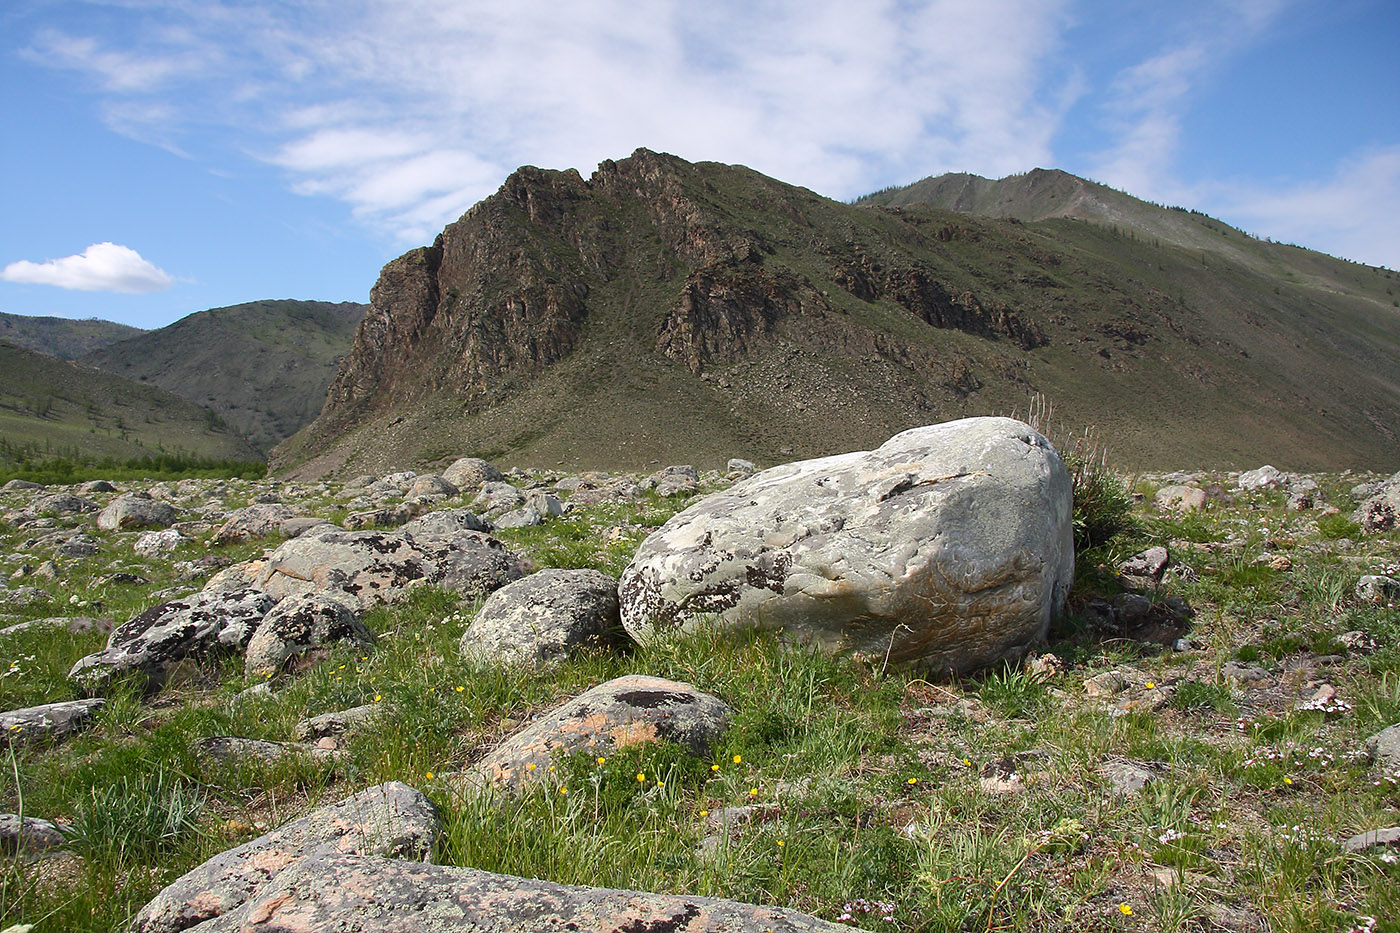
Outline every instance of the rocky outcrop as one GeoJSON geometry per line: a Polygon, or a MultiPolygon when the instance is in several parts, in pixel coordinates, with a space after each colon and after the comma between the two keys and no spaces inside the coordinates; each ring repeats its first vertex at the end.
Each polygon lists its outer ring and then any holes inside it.
{"type": "Polygon", "coordinates": [[[278,673],[290,659],[322,647],[348,642],[367,648],[373,647],[375,639],[356,613],[342,601],[322,593],[312,593],[283,599],[267,613],[248,642],[245,654],[245,670],[253,676],[269,676],[278,673]]]}
{"type": "Polygon", "coordinates": [[[145,493],[134,493],[116,498],[97,515],[96,524],[99,529],[109,531],[126,530],[147,527],[166,528],[176,521],[176,511],[167,503],[153,499],[145,493]]]}
{"type": "Polygon", "coordinates": [[[90,726],[91,717],[106,702],[98,697],[71,701],[64,701],[0,713],[0,745],[11,746],[34,744],[46,744],[58,742],[90,726]]]}
{"type": "MultiPolygon", "coordinates": [[[[317,856],[371,855],[419,858],[427,856],[440,829],[440,819],[433,805],[419,792],[397,781],[374,786],[334,805],[318,809],[267,834],[212,858],[166,887],[139,912],[133,925],[134,933],[176,933],[193,927],[204,932],[220,928],[205,923],[222,916],[264,892],[271,881],[284,869],[317,856]]],[[[316,886],[323,886],[330,880],[323,876],[316,886]]],[[[308,929],[329,929],[316,924],[308,929]]]]}
{"type": "Polygon", "coordinates": [[[679,513],[645,541],[619,582],[623,621],[630,634],[643,640],[659,629],[695,626],[717,616],[720,626],[766,628],[823,648],[955,674],[1022,653],[1044,638],[1052,617],[1064,604],[1073,576],[1070,479],[1062,461],[1042,435],[1011,419],[982,417],[905,431],[875,450],[794,463],[764,471],[679,513]]]}
{"type": "Polygon", "coordinates": [[[1364,531],[1372,533],[1388,531],[1400,528],[1400,472],[1381,484],[1360,506],[1354,514],[1354,518],[1361,526],[1364,531]]]}

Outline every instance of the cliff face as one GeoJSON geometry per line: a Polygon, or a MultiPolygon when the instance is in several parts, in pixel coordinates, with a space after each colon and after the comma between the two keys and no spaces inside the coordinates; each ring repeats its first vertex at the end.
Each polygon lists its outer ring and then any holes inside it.
{"type": "MultiPolygon", "coordinates": [[[[984,220],[915,205],[904,208],[845,206],[748,170],[639,150],[625,160],[603,162],[587,180],[577,172],[522,168],[434,240],[386,265],[317,421],[273,454],[273,467],[312,475],[414,460],[424,465],[471,451],[509,461],[645,466],[653,459],[716,461],[733,454],[774,460],[875,444],[900,428],[971,414],[1011,414],[1043,391],[1076,422],[1129,433],[1139,463],[1188,447],[1171,465],[1268,459],[1260,440],[1282,425],[1285,437],[1325,438],[1338,452],[1377,451],[1354,437],[1400,393],[1395,385],[1339,383],[1336,353],[1375,374],[1400,357],[1400,348],[1346,337],[1325,347],[1317,343],[1318,309],[1275,300],[1280,291],[1250,268],[1206,269],[1199,253],[1140,243],[1073,221],[984,220]],[[1284,418],[1269,399],[1358,409],[1346,424],[1284,418]],[[1170,401],[1154,425],[1144,425],[1135,394],[1170,401]],[[1223,409],[1251,427],[1216,423],[1223,409]]],[[[1356,332],[1374,331],[1381,309],[1355,295],[1356,332]]]]}

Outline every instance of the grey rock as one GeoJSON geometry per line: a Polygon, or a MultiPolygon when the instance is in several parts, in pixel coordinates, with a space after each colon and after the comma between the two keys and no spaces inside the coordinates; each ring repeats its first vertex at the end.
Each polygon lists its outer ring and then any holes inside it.
{"type": "Polygon", "coordinates": [[[1364,532],[1375,533],[1393,530],[1400,527],[1400,472],[1383,482],[1379,488],[1367,499],[1363,502],[1353,515],[1353,519],[1359,524],[1364,532]]]}
{"type": "Polygon", "coordinates": [[[1128,761],[1113,761],[1106,763],[1099,772],[1107,779],[1115,796],[1134,796],[1138,794],[1155,779],[1155,773],[1142,764],[1128,761]]]}
{"type": "Polygon", "coordinates": [[[1110,697],[1122,692],[1127,686],[1127,680],[1124,674],[1114,669],[1086,679],[1083,685],[1085,695],[1091,697],[1110,697]]]}
{"type": "Polygon", "coordinates": [[[265,616],[248,642],[245,657],[245,673],[254,676],[277,674],[290,659],[317,649],[345,642],[352,642],[365,648],[373,647],[376,638],[361,621],[357,612],[346,605],[346,600],[322,593],[309,593],[291,596],[278,602],[265,616]]]}
{"type": "Polygon", "coordinates": [[[650,478],[655,481],[655,490],[658,496],[670,498],[682,494],[690,494],[698,491],[699,475],[695,467],[688,465],[677,465],[667,467],[650,478]]]}
{"type": "Polygon", "coordinates": [[[526,497],[526,506],[532,508],[545,518],[555,518],[563,516],[566,510],[561,500],[542,490],[531,490],[526,497]]]}
{"type": "Polygon", "coordinates": [[[277,600],[266,593],[245,589],[229,591],[206,591],[154,606],[113,630],[105,650],[79,659],[68,676],[85,689],[96,690],[106,685],[112,678],[129,673],[143,674],[158,685],[174,663],[184,659],[243,652],[258,625],[277,600]]]}
{"type": "Polygon", "coordinates": [[[494,520],[494,524],[497,529],[513,529],[538,526],[544,524],[544,517],[538,510],[532,507],[527,506],[507,512],[494,520]]]}
{"type": "Polygon", "coordinates": [[[407,505],[398,505],[351,513],[345,519],[343,524],[346,529],[359,530],[374,527],[396,527],[407,523],[413,516],[413,509],[407,505]]]}
{"type": "Polygon", "coordinates": [[[556,752],[565,755],[582,752],[606,757],[620,748],[664,741],[682,745],[702,757],[727,729],[733,712],[725,703],[687,684],[643,675],[629,675],[606,682],[547,713],[493,749],[463,777],[468,784],[514,790],[531,783],[547,780],[548,766],[556,752]]]}
{"type": "Polygon", "coordinates": [[[86,699],[53,703],[0,713],[0,745],[9,746],[55,743],[89,727],[92,715],[106,702],[99,698],[86,699]]]}
{"type": "Polygon", "coordinates": [[[101,549],[97,540],[86,534],[80,534],[69,538],[55,548],[55,555],[71,558],[79,558],[97,555],[101,549]]]}
{"type": "Polygon", "coordinates": [[[1204,490],[1194,487],[1182,485],[1171,485],[1158,490],[1154,498],[1154,503],[1161,508],[1177,511],[1199,511],[1205,507],[1207,500],[1207,495],[1204,490]]]}
{"type": "Polygon", "coordinates": [[[755,472],[755,465],[749,460],[738,458],[732,458],[727,461],[726,470],[727,474],[734,474],[747,475],[755,472]]]}
{"type": "Polygon", "coordinates": [[[1247,491],[1268,488],[1277,488],[1283,486],[1286,481],[1286,475],[1270,465],[1266,465],[1254,470],[1245,472],[1240,474],[1237,482],[1240,489],[1247,491]]]}
{"type": "Polygon", "coordinates": [[[411,586],[432,585],[469,595],[483,595],[525,574],[528,564],[492,537],[476,532],[459,532],[449,535],[412,535],[390,531],[346,531],[337,529],[321,532],[313,531],[279,545],[267,558],[224,571],[205,588],[248,585],[279,598],[319,591],[338,591],[355,597],[363,610],[405,597],[411,586]]]}
{"type": "Polygon", "coordinates": [[[1395,724],[1368,737],[1365,744],[1366,749],[1372,760],[1388,771],[1400,771],[1400,724],[1395,724]]]}
{"type": "Polygon", "coordinates": [[[288,505],[277,503],[258,503],[237,510],[231,514],[216,531],[214,535],[215,540],[221,543],[254,539],[285,533],[286,523],[299,517],[300,513],[288,505]]]}
{"type": "Polygon", "coordinates": [[[512,484],[502,481],[491,481],[483,484],[472,505],[490,512],[508,511],[524,505],[525,497],[522,491],[512,484]]]}
{"type": "Polygon", "coordinates": [[[596,570],[547,569],[515,581],[495,591],[487,599],[460,640],[461,654],[479,663],[519,664],[544,668],[555,666],[584,647],[613,648],[629,641],[621,628],[616,580],[596,570]]]}
{"type": "Polygon", "coordinates": [[[296,726],[294,734],[299,741],[312,741],[329,736],[341,735],[370,724],[383,713],[385,706],[381,703],[372,703],[344,710],[326,713],[300,721],[296,726]]]}
{"type": "Polygon", "coordinates": [[[0,487],[0,491],[7,492],[11,492],[29,490],[35,490],[45,488],[42,484],[35,483],[19,479],[12,479],[0,487]]]}
{"type": "Polygon", "coordinates": [[[16,814],[0,814],[0,853],[10,856],[39,853],[63,846],[73,830],[66,825],[39,818],[21,817],[16,814]]]}
{"type": "MultiPolygon", "coordinates": [[[[393,782],[372,787],[332,806],[318,808],[280,828],[212,858],[170,884],[140,910],[133,924],[134,933],[177,933],[200,924],[199,933],[225,928],[238,930],[242,924],[226,927],[208,924],[260,895],[280,871],[320,856],[375,855],[418,859],[427,856],[440,830],[440,817],[426,796],[402,783],[393,782]]],[[[332,884],[322,873],[316,887],[332,884]]],[[[332,928],[315,924],[302,928],[324,930],[332,928]]],[[[373,911],[365,916],[373,922],[373,911]]]]}
{"type": "Polygon", "coordinates": [[[188,541],[177,528],[170,528],[159,531],[148,532],[141,535],[133,545],[134,552],[144,557],[153,558],[169,553],[188,541]]]}
{"type": "Polygon", "coordinates": [[[406,495],[410,497],[423,498],[445,498],[457,496],[460,491],[456,485],[442,476],[432,474],[417,476],[407,487],[406,495]]]}
{"type": "Polygon", "coordinates": [[[459,509],[450,511],[433,511],[412,520],[401,527],[404,533],[412,535],[449,535],[459,531],[469,531],[488,532],[492,530],[492,524],[481,519],[473,512],[468,509],[459,509]]]}
{"type": "Polygon", "coordinates": [[[504,477],[499,470],[487,461],[479,458],[465,457],[455,461],[443,472],[442,476],[461,490],[476,490],[486,483],[504,481],[504,477]]]}
{"type": "Polygon", "coordinates": [[[1118,571],[1121,575],[1149,582],[1159,581],[1168,566],[1170,558],[1167,548],[1160,546],[1154,546],[1138,553],[1119,565],[1118,571]]]}
{"type": "Polygon", "coordinates": [[[204,761],[235,766],[255,761],[269,763],[302,756],[325,757],[325,752],[313,746],[296,743],[288,743],[221,735],[196,739],[191,744],[191,751],[195,757],[204,761]]]}
{"type": "Polygon", "coordinates": [[[51,580],[56,580],[62,577],[62,572],[56,563],[51,560],[44,560],[34,571],[34,575],[42,579],[51,580]]]}
{"type": "Polygon", "coordinates": [[[587,931],[591,933],[758,933],[836,933],[850,928],[783,908],[758,906],[722,899],[573,886],[486,872],[478,869],[414,864],[381,858],[320,852],[285,868],[238,909],[198,929],[198,933],[228,933],[268,928],[345,933],[502,933],[509,931],[587,931]]]}
{"type": "Polygon", "coordinates": [[[1260,682],[1268,679],[1269,675],[1267,670],[1256,665],[1249,665],[1234,661],[1229,661],[1221,668],[1221,676],[1228,683],[1235,686],[1260,682]]]}
{"type": "Polygon", "coordinates": [[[48,514],[81,514],[98,510],[98,504],[88,499],[68,493],[58,493],[37,497],[26,510],[33,515],[48,514]]]}
{"type": "Polygon", "coordinates": [[[97,515],[96,524],[99,529],[108,531],[127,530],[145,527],[166,528],[176,521],[176,512],[169,504],[151,498],[145,493],[133,493],[117,497],[97,515]]]}
{"type": "Polygon", "coordinates": [[[1384,575],[1365,575],[1359,578],[1354,590],[1356,598],[1363,601],[1380,604],[1393,600],[1400,599],[1400,580],[1384,575]]]}
{"type": "Polygon", "coordinates": [[[84,634],[91,631],[110,632],[112,628],[112,622],[107,619],[99,619],[85,616],[65,617],[60,616],[35,619],[10,625],[0,630],[0,636],[10,635],[40,629],[51,629],[57,631],[65,631],[71,634],[84,634]]]}
{"type": "Polygon", "coordinates": [[[102,493],[108,493],[117,491],[116,487],[109,482],[104,480],[94,480],[79,485],[79,492],[85,495],[90,495],[102,493]]]}
{"type": "Polygon", "coordinates": [[[1342,848],[1347,852],[1358,852],[1371,848],[1387,846],[1400,846],[1400,827],[1390,827],[1373,830],[1353,836],[1344,841],[1342,848]]]}
{"type": "Polygon", "coordinates": [[[1120,593],[1113,597],[1111,604],[1116,616],[1120,623],[1131,624],[1139,622],[1145,619],[1151,614],[1152,608],[1151,600],[1141,594],[1133,593],[1120,593]]]}
{"type": "Polygon", "coordinates": [[[720,626],[769,629],[826,650],[852,653],[879,663],[916,663],[940,673],[957,673],[1023,654],[1044,638],[1053,615],[1061,609],[1073,578],[1070,475],[1048,441],[1024,424],[1007,418],[974,418],[905,431],[875,450],[777,466],[700,500],[672,518],[642,544],[619,584],[624,626],[640,641],[667,627],[692,628],[718,616],[720,626]]]}

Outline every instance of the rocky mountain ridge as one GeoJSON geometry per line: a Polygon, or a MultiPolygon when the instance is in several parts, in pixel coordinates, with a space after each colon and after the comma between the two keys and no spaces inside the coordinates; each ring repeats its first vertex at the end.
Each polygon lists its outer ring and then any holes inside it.
{"type": "Polygon", "coordinates": [[[604,162],[588,180],[577,172],[523,168],[426,246],[388,263],[371,294],[371,304],[315,423],[273,453],[273,468],[304,476],[378,470],[395,457],[426,467],[462,448],[506,461],[631,466],[681,458],[711,463],[737,451],[763,463],[869,445],[907,426],[970,414],[1013,413],[1038,391],[1055,402],[1071,431],[1096,425],[1128,464],[1192,461],[1223,465],[1270,458],[1301,468],[1348,463],[1385,467],[1400,455],[1400,439],[1386,421],[1400,400],[1400,346],[1383,293],[1390,273],[1361,267],[1327,272],[1341,285],[1326,293],[1214,254],[1069,220],[1021,222],[958,215],[916,204],[900,208],[843,205],[746,170],[639,150],[626,160],[604,162]]]}

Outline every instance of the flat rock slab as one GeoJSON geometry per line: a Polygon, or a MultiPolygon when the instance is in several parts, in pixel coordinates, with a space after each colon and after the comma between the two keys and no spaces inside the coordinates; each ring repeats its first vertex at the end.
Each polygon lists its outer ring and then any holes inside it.
{"type": "Polygon", "coordinates": [[[874,450],[799,462],[769,469],[688,507],[645,540],[620,580],[621,613],[628,632],[640,640],[669,627],[696,628],[717,615],[723,627],[777,629],[801,642],[874,660],[916,664],[941,674],[956,674],[1023,653],[1044,638],[1053,615],[1062,607],[1073,578],[1072,495],[1069,473],[1047,440],[1024,423],[1004,418],[974,418],[905,431],[874,450]]]}
{"type": "Polygon", "coordinates": [[[191,752],[200,760],[226,765],[237,765],[254,761],[266,763],[302,756],[321,758],[328,756],[328,750],[305,744],[278,742],[232,736],[211,736],[194,740],[191,744],[191,752]]]}
{"type": "Polygon", "coordinates": [[[526,574],[528,563],[489,535],[464,530],[448,535],[415,535],[389,531],[313,530],[276,548],[266,559],[231,569],[210,582],[209,587],[242,581],[279,599],[321,591],[337,591],[354,597],[363,610],[407,596],[412,586],[431,585],[470,595],[482,595],[526,574]]]}
{"type": "Polygon", "coordinates": [[[111,531],[148,527],[167,528],[176,522],[176,513],[173,507],[166,503],[141,494],[131,494],[117,497],[97,515],[96,524],[99,529],[111,531]]]}
{"type": "Polygon", "coordinates": [[[384,711],[385,707],[382,703],[373,703],[338,711],[321,714],[298,722],[295,728],[295,736],[302,741],[310,741],[326,737],[339,735],[369,724],[384,711]]]}
{"type": "Polygon", "coordinates": [[[464,868],[427,865],[366,856],[317,854],[283,870],[237,910],[197,928],[198,933],[333,931],[340,933],[515,933],[519,931],[584,931],[598,933],[831,933],[850,928],[781,908],[755,906],[727,900],[564,885],[464,868]]]}
{"type": "Polygon", "coordinates": [[[1395,724],[1370,736],[1366,741],[1366,749],[1371,759],[1388,771],[1400,772],[1400,724],[1395,724]]]}
{"type": "Polygon", "coordinates": [[[20,816],[16,814],[0,814],[0,852],[8,856],[43,852],[63,845],[72,831],[68,826],[43,819],[20,816]]]}
{"type": "Polygon", "coordinates": [[[621,627],[616,580],[594,569],[546,569],[507,584],[488,597],[459,642],[462,655],[478,663],[514,664],[545,668],[555,666],[584,648],[616,648],[630,641],[621,627]]]}
{"type": "MultiPolygon", "coordinates": [[[[229,918],[233,925],[205,923],[229,913],[251,899],[259,900],[272,879],[288,867],[316,856],[372,855],[409,858],[426,857],[440,829],[440,817],[426,796],[398,781],[374,786],[334,805],[318,809],[267,834],[214,857],[173,882],[142,908],[133,925],[134,933],[174,933],[195,927],[202,933],[212,930],[244,929],[241,919],[229,918]]],[[[335,927],[297,927],[262,925],[258,930],[331,929],[335,927]]],[[[322,888],[332,880],[322,876],[313,886],[322,888]]],[[[393,866],[400,863],[377,859],[374,863],[393,866]]],[[[373,913],[362,920],[375,924],[373,913]]]]}
{"type": "Polygon", "coordinates": [[[200,658],[220,653],[242,653],[258,625],[278,600],[265,593],[245,589],[228,591],[204,591],[183,599],[162,603],[149,609],[113,630],[105,650],[78,660],[68,676],[87,690],[100,688],[117,676],[138,671],[158,683],[174,663],[187,658],[200,658]]]}
{"type": "Polygon", "coordinates": [[[1343,843],[1343,850],[1349,852],[1356,852],[1375,847],[1394,846],[1400,846],[1400,827],[1388,827],[1359,834],[1351,837],[1343,843]]]}
{"type": "Polygon", "coordinates": [[[0,745],[15,745],[58,742],[88,727],[92,716],[105,702],[100,697],[80,700],[59,702],[0,713],[0,745]]]}
{"type": "Polygon", "coordinates": [[[603,756],[630,746],[667,741],[680,744],[694,754],[703,756],[728,727],[733,712],[726,704],[688,684],[644,675],[627,675],[602,684],[546,714],[497,746],[466,774],[467,783],[513,790],[544,779],[555,754],[566,756],[581,752],[603,756]]]}

